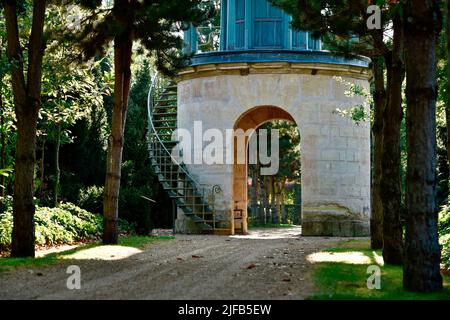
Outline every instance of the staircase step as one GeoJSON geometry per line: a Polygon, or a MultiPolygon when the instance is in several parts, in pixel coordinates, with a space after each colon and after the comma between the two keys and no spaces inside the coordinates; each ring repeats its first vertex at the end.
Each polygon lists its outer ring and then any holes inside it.
{"type": "MultiPolygon", "coordinates": [[[[175,195],[179,198],[200,198],[200,197],[196,195],[194,196],[187,196],[179,194],[175,195]]],[[[193,191],[197,189],[193,188],[184,188],[181,190],[186,191],[193,191]]],[[[180,190],[181,189],[177,187],[176,190],[180,190]]],[[[175,189],[173,188],[168,188],[171,189],[175,189]]]]}
{"type": "MultiPolygon", "coordinates": [[[[166,171],[161,171],[160,168],[155,168],[155,174],[165,174],[168,172],[166,171]]],[[[187,174],[181,171],[177,171],[172,173],[175,174],[182,175],[184,180],[185,175],[187,174]]],[[[176,167],[176,165],[173,166],[176,167]]],[[[158,165],[153,165],[156,166],[158,165]]]]}
{"type": "Polygon", "coordinates": [[[160,104],[168,103],[173,104],[177,104],[177,95],[176,95],[172,93],[168,93],[170,94],[166,94],[160,97],[160,100],[155,101],[157,105],[160,104]]]}
{"type": "Polygon", "coordinates": [[[161,100],[157,100],[157,102],[156,100],[157,104],[170,103],[176,103],[178,102],[177,99],[163,99],[161,100]]]}
{"type": "Polygon", "coordinates": [[[172,122],[177,122],[177,119],[175,118],[171,118],[173,119],[161,119],[153,120],[153,123],[157,123],[172,122]]]}
{"type": "Polygon", "coordinates": [[[167,87],[167,89],[160,95],[162,96],[170,94],[177,94],[177,87],[175,86],[171,87],[167,87]]]}
{"type": "MultiPolygon", "coordinates": [[[[166,113],[155,113],[151,115],[154,117],[161,117],[165,116],[169,117],[170,116],[174,116],[176,119],[177,113],[172,112],[168,112],[166,113]]],[[[155,120],[152,121],[155,122],[155,120]]]]}
{"type": "Polygon", "coordinates": [[[155,127],[156,130],[173,130],[177,129],[177,126],[165,126],[161,127],[155,127]]]}
{"type": "Polygon", "coordinates": [[[172,159],[171,155],[165,154],[167,155],[153,155],[153,157],[161,159],[172,159]]]}
{"type": "Polygon", "coordinates": [[[151,137],[157,139],[157,140],[158,141],[153,141],[150,143],[154,143],[158,142],[157,143],[161,142],[165,144],[166,143],[168,143],[174,140],[170,139],[168,139],[164,138],[164,139],[160,137],[160,139],[155,138],[157,137],[155,136],[151,137]]]}
{"type": "Polygon", "coordinates": [[[176,141],[173,140],[169,141],[163,141],[165,145],[176,145],[181,141],[176,141]]]}
{"type": "MultiPolygon", "coordinates": [[[[157,111],[166,110],[167,112],[171,112],[173,113],[174,108],[176,111],[177,107],[175,106],[164,106],[158,105],[154,107],[154,110],[159,110],[157,111]],[[167,111],[168,109],[172,109],[171,111],[167,111]]],[[[166,113],[164,112],[156,112],[159,113],[166,113]]]]}
{"type": "Polygon", "coordinates": [[[157,134],[157,136],[162,137],[160,136],[167,137],[172,137],[172,134],[157,134]]]}

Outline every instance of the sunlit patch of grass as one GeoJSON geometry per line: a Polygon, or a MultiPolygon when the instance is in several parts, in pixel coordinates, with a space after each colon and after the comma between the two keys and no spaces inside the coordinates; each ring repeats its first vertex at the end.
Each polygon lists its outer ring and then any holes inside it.
{"type": "Polygon", "coordinates": [[[336,262],[328,261],[315,263],[315,277],[316,292],[312,298],[315,299],[334,299],[338,300],[347,299],[353,300],[362,299],[401,300],[446,300],[450,299],[450,277],[444,277],[444,290],[440,292],[431,294],[424,294],[404,291],[402,284],[403,271],[401,266],[384,265],[380,251],[375,251],[370,249],[370,245],[368,241],[353,240],[340,242],[336,248],[323,251],[326,253],[332,253],[330,257],[339,253],[344,255],[348,254],[353,255],[356,253],[366,256],[366,263],[362,264],[353,264],[350,262],[336,262]],[[370,275],[366,272],[369,265],[379,265],[381,270],[381,290],[371,290],[367,288],[367,280],[370,275]]]}
{"type": "Polygon", "coordinates": [[[328,262],[335,263],[358,264],[369,264],[372,260],[364,254],[360,252],[352,252],[322,252],[314,253],[308,256],[307,259],[309,262],[314,263],[328,262]]]}
{"type": "MultiPolygon", "coordinates": [[[[96,248],[105,247],[99,242],[95,242],[89,244],[81,245],[75,248],[65,251],[52,253],[35,259],[29,258],[0,258],[0,272],[4,272],[11,268],[22,267],[41,267],[60,262],[65,259],[70,259],[72,255],[80,254],[84,251],[96,248]]],[[[143,249],[147,244],[174,239],[174,237],[159,237],[137,236],[125,236],[120,238],[119,239],[119,247],[126,247],[138,249],[143,249]]]]}

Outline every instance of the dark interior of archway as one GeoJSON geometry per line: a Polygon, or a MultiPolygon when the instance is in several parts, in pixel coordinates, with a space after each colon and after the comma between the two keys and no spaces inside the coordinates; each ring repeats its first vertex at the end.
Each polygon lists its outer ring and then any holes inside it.
{"type": "Polygon", "coordinates": [[[255,134],[260,135],[261,129],[265,129],[269,132],[274,129],[279,131],[279,169],[277,175],[261,175],[261,167],[263,167],[259,160],[257,164],[248,164],[248,207],[249,227],[260,226],[301,225],[301,173],[300,150],[300,138],[299,131],[295,122],[288,120],[276,120],[267,122],[258,127],[255,134]]]}
{"type": "MultiPolygon", "coordinates": [[[[235,216],[236,218],[236,212],[242,212],[242,223],[238,222],[234,224],[233,231],[240,230],[245,233],[248,228],[248,223],[253,225],[263,223],[272,223],[272,219],[268,219],[268,212],[272,213],[273,211],[264,210],[264,218],[259,221],[253,217],[257,217],[255,209],[261,203],[260,199],[256,201],[257,205],[252,208],[250,199],[252,199],[248,192],[249,173],[248,158],[247,163],[243,164],[237,162],[238,156],[238,151],[235,144],[233,172],[233,201],[235,216]],[[253,216],[248,216],[250,212],[253,216]]],[[[247,132],[248,129],[253,130],[281,121],[292,124],[293,128],[297,129],[294,118],[288,112],[281,108],[273,106],[258,106],[247,111],[237,120],[234,129],[236,130],[241,129],[247,132]]],[[[292,203],[297,205],[292,207],[293,209],[297,208],[297,216],[301,217],[299,200],[292,203]]],[[[291,185],[292,180],[287,180],[286,187],[291,185]]],[[[280,210],[285,210],[288,208],[285,204],[280,210]]],[[[300,191],[297,191],[297,198],[300,198],[300,191]]],[[[296,159],[298,164],[300,164],[299,155],[296,159]]],[[[299,223],[298,218],[297,221],[289,221],[293,223],[299,223]]],[[[298,129],[291,132],[297,132],[298,135],[298,129]]],[[[269,204],[271,203],[270,196],[269,197],[269,204]]],[[[283,221],[281,216],[280,222],[283,221]]],[[[246,140],[248,143],[248,136],[246,140]]],[[[299,179],[295,181],[301,181],[299,179]]]]}

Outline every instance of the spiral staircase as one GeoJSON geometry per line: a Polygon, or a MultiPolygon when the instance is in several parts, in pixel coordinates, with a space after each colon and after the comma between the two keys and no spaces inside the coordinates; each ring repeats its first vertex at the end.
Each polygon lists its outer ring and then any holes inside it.
{"type": "Polygon", "coordinates": [[[230,222],[216,217],[216,213],[214,208],[215,194],[220,193],[220,186],[215,186],[210,189],[203,188],[189,173],[185,165],[179,162],[173,157],[172,152],[173,148],[177,145],[178,141],[173,139],[173,134],[177,127],[177,85],[172,81],[165,81],[155,76],[153,80],[148,96],[149,140],[149,149],[151,164],[155,173],[164,189],[173,201],[177,208],[182,210],[185,216],[193,222],[195,226],[191,233],[218,234],[230,234],[231,230],[230,222]]]}

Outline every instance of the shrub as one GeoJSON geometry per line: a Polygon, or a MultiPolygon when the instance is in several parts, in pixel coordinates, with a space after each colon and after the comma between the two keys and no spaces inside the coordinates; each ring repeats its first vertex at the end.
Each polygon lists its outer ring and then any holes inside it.
{"type": "MultiPolygon", "coordinates": [[[[36,245],[43,245],[70,244],[79,241],[94,239],[101,235],[103,224],[103,217],[84,210],[72,204],[63,204],[58,208],[37,207],[35,217],[35,225],[36,245]]],[[[0,215],[0,251],[5,251],[9,249],[11,242],[13,219],[11,211],[0,215]]]]}
{"type": "Polygon", "coordinates": [[[0,214],[1,214],[10,210],[12,210],[11,209],[13,205],[13,198],[11,195],[7,195],[4,197],[0,196],[0,214]]]}
{"type": "Polygon", "coordinates": [[[91,212],[102,214],[103,212],[103,196],[104,188],[96,186],[91,186],[86,189],[81,189],[80,194],[78,200],[78,204],[81,208],[91,212]]]}
{"type": "Polygon", "coordinates": [[[450,268],[450,206],[443,206],[439,214],[439,225],[440,243],[442,247],[442,262],[445,268],[450,268]]]}
{"type": "Polygon", "coordinates": [[[0,252],[5,251],[9,248],[11,240],[11,237],[13,225],[13,217],[11,213],[7,212],[8,213],[4,213],[0,214],[0,252]]]}

